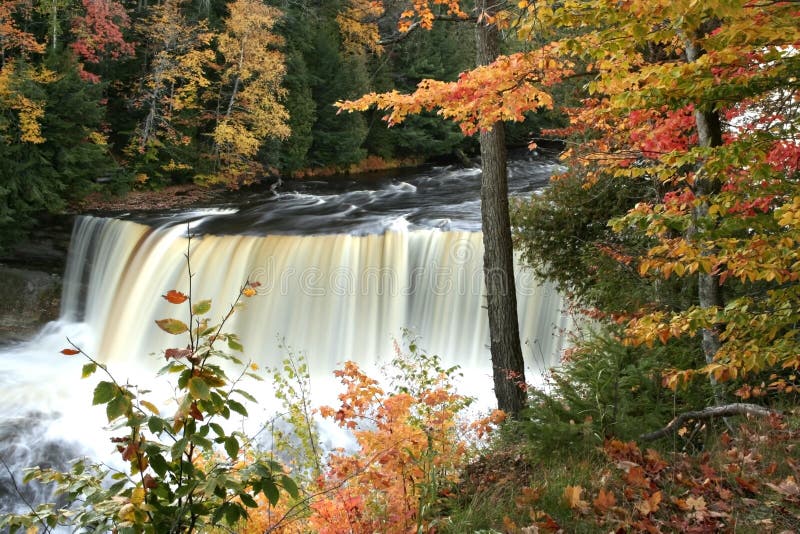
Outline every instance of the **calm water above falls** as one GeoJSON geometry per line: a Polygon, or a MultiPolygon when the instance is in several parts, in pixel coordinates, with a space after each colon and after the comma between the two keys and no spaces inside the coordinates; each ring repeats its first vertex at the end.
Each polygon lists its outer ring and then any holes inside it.
{"type": "MultiPolygon", "coordinates": [[[[216,314],[222,313],[245,280],[260,281],[259,292],[231,322],[228,330],[240,334],[247,356],[263,366],[276,366],[286,354],[278,346],[281,341],[308,356],[316,395],[329,403],[336,392],[329,371],[350,358],[368,367],[390,360],[394,353],[393,342],[407,326],[421,337],[420,346],[442,357],[446,365],[459,364],[466,370],[465,392],[491,400],[491,375],[488,351],[488,322],[483,304],[482,255],[478,193],[480,174],[476,169],[437,168],[401,179],[346,180],[285,183],[272,194],[243,197],[240,202],[202,210],[117,220],[88,217],[79,218],[74,229],[63,294],[61,320],[49,325],[35,340],[0,352],[0,373],[4,411],[0,419],[0,454],[16,468],[43,461],[60,462],[74,450],[94,449],[96,454],[107,455],[110,449],[102,434],[103,413],[87,408],[96,379],[80,381],[80,359],[58,356],[68,337],[111,367],[116,377],[146,384],[163,361],[163,350],[175,344],[175,338],[159,331],[153,320],[175,315],[176,308],[158,297],[169,289],[188,291],[185,259],[187,221],[196,235],[191,242],[194,297],[213,299],[216,314]]],[[[548,286],[541,286],[521,269],[517,269],[518,295],[523,346],[532,376],[556,360],[568,321],[560,312],[561,298],[548,286]]],[[[510,181],[512,194],[526,196],[546,182],[556,165],[528,158],[511,165],[510,181]]],[[[272,400],[268,387],[260,386],[265,420],[272,400]]],[[[0,481],[0,510],[9,502],[8,483],[0,481]]]]}

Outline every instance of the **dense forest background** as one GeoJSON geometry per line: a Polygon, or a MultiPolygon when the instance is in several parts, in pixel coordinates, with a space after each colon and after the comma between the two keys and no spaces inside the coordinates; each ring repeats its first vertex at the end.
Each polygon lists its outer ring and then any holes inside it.
{"type": "MultiPolygon", "coordinates": [[[[56,0],[34,3],[23,0],[4,0],[0,5],[0,164],[0,245],[15,240],[31,222],[34,212],[62,210],[67,203],[98,187],[112,192],[182,183],[242,185],[265,176],[349,171],[414,164],[435,158],[461,158],[474,152],[478,142],[461,134],[457,126],[427,113],[409,118],[404,124],[387,130],[379,112],[338,115],[333,103],[372,91],[411,91],[422,78],[452,80],[473,65],[475,56],[472,24],[441,23],[432,30],[397,34],[396,23],[399,11],[388,4],[385,10],[370,12],[367,5],[337,1],[180,1],[56,0]],[[382,43],[373,33],[376,27],[387,37],[382,43]]],[[[511,142],[524,145],[534,124],[524,124],[512,131],[511,142]]]]}

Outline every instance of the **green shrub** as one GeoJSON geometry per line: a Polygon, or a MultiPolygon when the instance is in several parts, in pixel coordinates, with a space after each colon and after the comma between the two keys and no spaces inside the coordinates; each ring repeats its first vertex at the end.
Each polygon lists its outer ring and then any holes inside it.
{"type": "Polygon", "coordinates": [[[575,453],[602,445],[605,439],[612,437],[625,440],[638,438],[642,433],[661,427],[673,418],[677,413],[706,406],[711,394],[709,383],[701,382],[693,383],[686,389],[674,392],[662,386],[662,371],[674,367],[686,367],[703,359],[699,349],[692,341],[651,347],[633,347],[623,344],[617,334],[615,326],[590,332],[573,349],[561,368],[550,370],[545,387],[529,389],[529,407],[515,429],[527,438],[534,453],[546,456],[555,451],[575,453]]]}

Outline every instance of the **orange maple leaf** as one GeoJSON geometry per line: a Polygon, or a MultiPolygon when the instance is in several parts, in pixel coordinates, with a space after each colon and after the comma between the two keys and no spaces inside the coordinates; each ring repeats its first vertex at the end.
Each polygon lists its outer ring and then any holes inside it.
{"type": "Polygon", "coordinates": [[[569,507],[582,513],[587,511],[589,506],[588,502],[580,499],[584,489],[579,485],[574,486],[565,486],[563,497],[569,507]]]}
{"type": "Polygon", "coordinates": [[[647,516],[659,510],[659,505],[662,499],[662,495],[661,491],[656,491],[656,492],[636,504],[635,507],[643,516],[647,516]]]}
{"type": "Polygon", "coordinates": [[[188,296],[182,293],[175,290],[170,290],[164,295],[161,296],[169,302],[173,304],[180,304],[184,302],[188,299],[188,296]]]}
{"type": "Polygon", "coordinates": [[[611,509],[615,506],[617,502],[615,497],[612,491],[605,491],[604,489],[600,489],[597,497],[593,501],[593,505],[596,510],[601,513],[604,513],[611,509]]]}

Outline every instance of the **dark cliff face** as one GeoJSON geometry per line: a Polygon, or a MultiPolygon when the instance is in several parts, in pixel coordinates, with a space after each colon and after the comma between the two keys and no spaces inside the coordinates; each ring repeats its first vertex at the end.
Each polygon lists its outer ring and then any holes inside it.
{"type": "Polygon", "coordinates": [[[61,287],[61,276],[45,272],[15,268],[0,265],[0,331],[0,343],[18,341],[30,338],[47,322],[57,319],[59,314],[61,287]]]}
{"type": "Polygon", "coordinates": [[[0,264],[21,269],[39,271],[58,275],[62,275],[64,270],[75,216],[70,214],[44,214],[39,218],[35,227],[31,229],[26,238],[5,250],[0,250],[0,264]]]}
{"type": "Polygon", "coordinates": [[[50,215],[42,218],[38,225],[30,233],[27,238],[10,249],[0,253],[0,344],[31,338],[46,322],[57,319],[59,314],[62,279],[68,251],[74,217],[70,215],[50,215]]]}

